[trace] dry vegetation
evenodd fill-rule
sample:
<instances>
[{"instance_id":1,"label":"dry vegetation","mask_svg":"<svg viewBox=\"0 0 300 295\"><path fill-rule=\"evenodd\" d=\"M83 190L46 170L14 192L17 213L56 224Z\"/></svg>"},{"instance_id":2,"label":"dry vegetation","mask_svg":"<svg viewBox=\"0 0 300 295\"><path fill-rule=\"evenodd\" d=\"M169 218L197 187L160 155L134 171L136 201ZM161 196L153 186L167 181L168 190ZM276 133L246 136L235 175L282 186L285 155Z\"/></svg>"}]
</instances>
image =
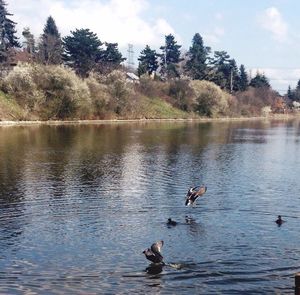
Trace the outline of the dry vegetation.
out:
<instances>
[{"instance_id":1,"label":"dry vegetation","mask_svg":"<svg viewBox=\"0 0 300 295\"><path fill-rule=\"evenodd\" d=\"M147 76L142 76L138 84L128 81L124 72L116 70L107 75L92 73L85 79L80 78L70 69L63 66L32 64L18 64L6 77L1 80L0 115L0 120L43 120L56 119L60 120L73 119L118 119L165 118L226 117L251 116L260 116L262 112L267 107L278 109L278 94L266 88L251 88L247 91L231 95L212 82L196 80L176 79L165 82L153 79Z\"/></svg>"}]
</instances>

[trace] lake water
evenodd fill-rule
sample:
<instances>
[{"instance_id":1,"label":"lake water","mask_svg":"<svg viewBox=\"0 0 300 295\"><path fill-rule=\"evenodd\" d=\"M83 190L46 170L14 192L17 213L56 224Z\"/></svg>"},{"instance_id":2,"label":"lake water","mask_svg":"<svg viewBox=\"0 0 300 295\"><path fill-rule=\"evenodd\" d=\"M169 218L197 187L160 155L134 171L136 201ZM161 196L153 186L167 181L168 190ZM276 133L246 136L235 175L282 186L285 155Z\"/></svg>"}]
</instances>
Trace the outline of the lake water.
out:
<instances>
[{"instance_id":1,"label":"lake water","mask_svg":"<svg viewBox=\"0 0 300 295\"><path fill-rule=\"evenodd\" d=\"M300 270L300 237L299 233L300 201L300 121L248 121L244 122L214 122L204 123L182 122L93 124L87 125L0 127L0 294L293 294L294 274ZM155 273L153 268L146 270L150 263L141 252L155 241L164 240L162 251L167 266ZM189 187L203 183L208 187L206 194L198 200L194 208L184 206L185 195ZM287 221L280 228L274 222L279 214ZM170 228L165 224L169 217L177 221L179 225Z\"/></svg>"}]
</instances>

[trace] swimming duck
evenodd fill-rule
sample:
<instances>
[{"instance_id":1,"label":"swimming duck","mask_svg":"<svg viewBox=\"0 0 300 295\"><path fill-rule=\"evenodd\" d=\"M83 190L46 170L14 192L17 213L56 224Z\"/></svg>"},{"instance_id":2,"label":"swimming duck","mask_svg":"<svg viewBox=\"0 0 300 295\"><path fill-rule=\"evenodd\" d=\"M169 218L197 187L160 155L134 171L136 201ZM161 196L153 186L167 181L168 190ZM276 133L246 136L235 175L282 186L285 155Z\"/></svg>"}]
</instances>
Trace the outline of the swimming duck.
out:
<instances>
[{"instance_id":1,"label":"swimming duck","mask_svg":"<svg viewBox=\"0 0 300 295\"><path fill-rule=\"evenodd\" d=\"M276 222L279 227L284 221L281 217L281 215L278 215L278 217L276 221L274 222Z\"/></svg>"},{"instance_id":2,"label":"swimming duck","mask_svg":"<svg viewBox=\"0 0 300 295\"><path fill-rule=\"evenodd\" d=\"M143 253L147 259L154 263L163 263L163 257L161 254L161 249L164 243L162 240L152 244L151 247L143 251Z\"/></svg>"},{"instance_id":3,"label":"swimming duck","mask_svg":"<svg viewBox=\"0 0 300 295\"><path fill-rule=\"evenodd\" d=\"M199 186L189 188L188 192L187 192L185 205L193 205L197 198L201 196L207 191L207 187L203 185Z\"/></svg>"},{"instance_id":4,"label":"swimming duck","mask_svg":"<svg viewBox=\"0 0 300 295\"><path fill-rule=\"evenodd\" d=\"M178 223L170 218L168 218L167 225L169 225L176 226L177 224Z\"/></svg>"}]
</instances>

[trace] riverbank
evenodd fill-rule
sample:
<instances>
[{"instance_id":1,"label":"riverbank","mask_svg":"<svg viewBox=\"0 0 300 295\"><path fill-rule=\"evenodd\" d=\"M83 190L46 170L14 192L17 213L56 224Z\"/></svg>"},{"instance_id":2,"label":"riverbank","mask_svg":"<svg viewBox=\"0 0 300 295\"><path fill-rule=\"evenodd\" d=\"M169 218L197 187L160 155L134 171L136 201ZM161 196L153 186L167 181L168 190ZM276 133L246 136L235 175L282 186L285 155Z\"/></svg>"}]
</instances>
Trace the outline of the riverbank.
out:
<instances>
[{"instance_id":1,"label":"riverbank","mask_svg":"<svg viewBox=\"0 0 300 295\"><path fill-rule=\"evenodd\" d=\"M0 121L0 126L15 126L38 125L73 125L96 124L123 123L129 123L160 122L218 122L227 121L225 122L234 121L241 121L278 120L283 120L300 119L300 114L276 114L268 116L250 117L232 117L209 118L190 118L160 119L123 119L101 120L48 120L44 121L40 120L22 121Z\"/></svg>"}]
</instances>

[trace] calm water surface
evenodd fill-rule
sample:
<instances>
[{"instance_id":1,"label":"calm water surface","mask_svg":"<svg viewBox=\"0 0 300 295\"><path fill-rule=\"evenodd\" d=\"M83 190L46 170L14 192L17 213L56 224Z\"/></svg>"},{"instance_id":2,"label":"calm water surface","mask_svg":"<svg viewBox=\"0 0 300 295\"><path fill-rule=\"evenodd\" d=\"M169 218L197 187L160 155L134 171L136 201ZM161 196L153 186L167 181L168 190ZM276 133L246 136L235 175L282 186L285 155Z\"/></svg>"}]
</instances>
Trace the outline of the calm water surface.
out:
<instances>
[{"instance_id":1,"label":"calm water surface","mask_svg":"<svg viewBox=\"0 0 300 295\"><path fill-rule=\"evenodd\" d=\"M300 237L299 233L300 191L300 123L296 121L254 122L180 123L169 122L140 124L134 123L89 125L0 127L0 294L293 294L294 274L300 270ZM178 268L167 266L158 274L147 273L146 268L150 265L141 252L159 239L164 239L163 255L166 262L175 264ZM184 207L184 197L189 186L204 183L209 187L206 195L198 201L195 208ZM179 223L176 227L168 228L165 221L170 217ZM280 228L274 221L280 213L286 221Z\"/></svg>"}]
</instances>

